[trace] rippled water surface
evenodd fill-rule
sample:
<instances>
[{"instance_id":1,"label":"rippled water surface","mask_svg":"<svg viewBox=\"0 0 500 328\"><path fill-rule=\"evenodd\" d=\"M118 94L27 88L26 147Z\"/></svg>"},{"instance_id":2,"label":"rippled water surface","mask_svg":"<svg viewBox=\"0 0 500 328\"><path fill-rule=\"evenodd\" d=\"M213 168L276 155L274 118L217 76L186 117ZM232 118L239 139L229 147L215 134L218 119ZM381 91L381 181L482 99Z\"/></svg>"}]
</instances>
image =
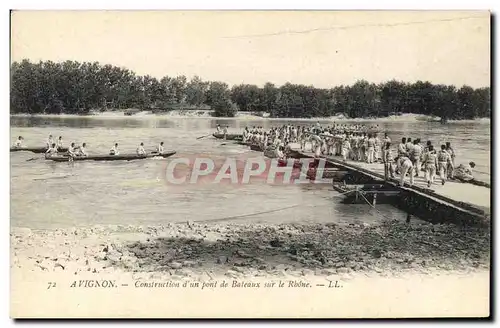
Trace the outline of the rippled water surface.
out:
<instances>
[{"instance_id":1,"label":"rippled water surface","mask_svg":"<svg viewBox=\"0 0 500 328\"><path fill-rule=\"evenodd\" d=\"M122 153L134 152L139 142L144 142L146 150L152 150L159 141L164 141L167 149L178 151L175 156L161 160L153 159L125 162L96 162L56 163L42 159L42 155L25 152L10 153L11 167L11 221L13 226L23 226L38 229L101 224L157 224L188 221L269 222L275 223L292 222L308 223L317 222L376 222L386 217L404 219L407 215L389 205L378 204L376 210L366 205L353 205L341 204L341 197L328 185L269 185L263 182L236 186L221 184L172 186L164 181L166 165L173 159L184 156L192 158L200 154L220 161L228 157L248 158L262 155L245 147L207 137L198 139L213 132L217 123L230 125L230 132L239 133L243 127L257 125L266 128L292 121L280 120L245 120L190 118L163 118L159 116L140 117L11 117L11 143L21 134L28 146L42 146L48 135L63 136L65 142L87 143L88 151L93 154L106 154L114 142L118 142ZM395 141L404 136L418 137L439 144L450 141L456 150L458 163L476 161L479 180L489 180L490 166L490 123L452 123L444 126L434 122L394 122L364 123L380 125ZM306 121L293 121L300 125L313 124Z\"/></svg>"}]
</instances>

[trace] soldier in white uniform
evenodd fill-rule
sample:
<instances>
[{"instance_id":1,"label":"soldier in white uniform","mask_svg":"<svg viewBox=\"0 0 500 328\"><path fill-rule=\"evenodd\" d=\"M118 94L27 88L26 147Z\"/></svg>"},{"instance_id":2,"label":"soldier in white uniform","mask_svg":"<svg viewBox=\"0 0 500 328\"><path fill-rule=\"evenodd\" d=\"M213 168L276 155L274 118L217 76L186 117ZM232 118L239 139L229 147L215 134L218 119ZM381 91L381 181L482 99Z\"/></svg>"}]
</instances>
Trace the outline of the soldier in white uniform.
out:
<instances>
[{"instance_id":1,"label":"soldier in white uniform","mask_svg":"<svg viewBox=\"0 0 500 328\"><path fill-rule=\"evenodd\" d=\"M429 188L434 182L434 180L438 163L437 158L437 154L432 145L430 145L429 147L428 145L428 150L425 154L423 160L426 170L426 178L428 186Z\"/></svg>"}]
</instances>

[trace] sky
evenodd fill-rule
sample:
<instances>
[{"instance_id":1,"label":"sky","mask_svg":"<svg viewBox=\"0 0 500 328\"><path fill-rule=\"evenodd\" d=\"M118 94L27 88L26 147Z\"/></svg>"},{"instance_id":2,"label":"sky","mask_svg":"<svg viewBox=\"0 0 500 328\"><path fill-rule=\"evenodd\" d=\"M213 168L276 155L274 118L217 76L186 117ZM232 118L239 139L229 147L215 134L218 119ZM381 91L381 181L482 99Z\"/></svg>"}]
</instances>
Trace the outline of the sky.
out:
<instances>
[{"instance_id":1,"label":"sky","mask_svg":"<svg viewBox=\"0 0 500 328\"><path fill-rule=\"evenodd\" d=\"M49 60L58 62L67 60L88 61L125 67L141 75L147 74L156 77L184 75L190 78L198 74L203 80L224 81L230 85L244 83L262 85L267 82L279 85L289 82L326 88L353 83L361 79L377 83L393 79L409 82L422 80L434 83L478 87L490 86L490 13L483 11L289 11L41 11L14 11L11 17L11 62L28 59L32 61Z\"/></svg>"}]
</instances>

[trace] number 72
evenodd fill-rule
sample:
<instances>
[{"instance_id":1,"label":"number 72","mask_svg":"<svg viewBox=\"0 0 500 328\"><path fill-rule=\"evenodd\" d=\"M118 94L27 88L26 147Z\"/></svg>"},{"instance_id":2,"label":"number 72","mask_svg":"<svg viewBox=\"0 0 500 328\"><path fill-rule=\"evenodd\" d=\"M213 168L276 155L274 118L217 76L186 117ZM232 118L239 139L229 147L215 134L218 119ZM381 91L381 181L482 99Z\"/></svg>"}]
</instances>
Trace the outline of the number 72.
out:
<instances>
[{"instance_id":1,"label":"number 72","mask_svg":"<svg viewBox=\"0 0 500 328\"><path fill-rule=\"evenodd\" d=\"M55 287L56 287L56 283L54 282L48 282L48 286L47 289L49 289Z\"/></svg>"}]
</instances>

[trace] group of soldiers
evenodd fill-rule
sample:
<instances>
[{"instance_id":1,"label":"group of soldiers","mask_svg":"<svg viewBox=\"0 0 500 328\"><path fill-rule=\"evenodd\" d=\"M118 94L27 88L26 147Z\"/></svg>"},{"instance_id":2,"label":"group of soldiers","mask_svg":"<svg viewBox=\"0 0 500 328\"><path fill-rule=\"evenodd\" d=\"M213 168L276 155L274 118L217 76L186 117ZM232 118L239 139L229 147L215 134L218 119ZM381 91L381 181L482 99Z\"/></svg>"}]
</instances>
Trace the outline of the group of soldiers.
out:
<instances>
[{"instance_id":1,"label":"group of soldiers","mask_svg":"<svg viewBox=\"0 0 500 328\"><path fill-rule=\"evenodd\" d=\"M456 178L465 181L473 180L472 169L476 165L472 162L455 168L455 153L449 142L443 145L436 147L428 140L424 146L419 138L413 140L409 137L402 138L395 155L391 139L386 132L381 139L378 125L373 126L336 124L322 128L318 122L315 126L297 126L288 124L265 131L262 127L245 128L243 132L243 141L254 144L259 145L263 150L273 148L278 158L285 158L287 153L291 148L290 144L295 143L300 144L300 149L305 151L308 145L316 158L325 155L340 156L345 160L356 161L370 163L384 163L385 178L394 178L395 174L400 174L400 184L404 185L405 178L409 175L409 184L413 185L415 177L425 172L425 178L429 188L434 182L438 173L443 186L448 179Z\"/></svg>"},{"instance_id":2,"label":"group of soldiers","mask_svg":"<svg viewBox=\"0 0 500 328\"><path fill-rule=\"evenodd\" d=\"M447 179L452 179L454 170L455 160L455 152L448 141L445 145L441 145L439 150L435 148L431 141L427 141L425 147L421 145L421 140L418 138L412 141L411 138L407 138L403 137L397 148L397 157L394 158L391 148L391 142L386 143L383 151L384 165L384 170L386 178L389 176L394 177L396 169L400 175L400 185L404 185L405 178L408 174L410 186L414 183L414 177L419 176L423 170L429 188L433 183L438 172L443 186Z\"/></svg>"},{"instance_id":3,"label":"group of soldiers","mask_svg":"<svg viewBox=\"0 0 500 328\"><path fill-rule=\"evenodd\" d=\"M265 131L262 127L245 128L243 132L243 141L259 145L264 149L270 146L285 149L290 143L299 143L302 150L306 150L307 146L310 145L310 149L318 155L341 155L343 142L347 134L351 134L350 142L352 146L353 151L349 152L349 159L356 160L362 160L363 156L361 152L361 137L366 136L377 129L379 126L351 125L353 126L336 124L328 127L321 127L318 122L316 126L310 127L305 126L285 125L278 127L273 127L269 131ZM373 159L369 156L366 158L374 162L376 158L381 158L373 154ZM379 140L378 145L381 144Z\"/></svg>"},{"instance_id":4,"label":"group of soldiers","mask_svg":"<svg viewBox=\"0 0 500 328\"><path fill-rule=\"evenodd\" d=\"M431 141L427 141L425 148L421 144L421 140L417 139L412 142L410 138L402 138L401 143L398 145L396 162L400 175L400 185L404 184L405 175L409 175L409 183L411 186L414 182L414 176L419 176L420 171L424 170L428 188L433 184L438 173L443 186L448 179L455 179L464 182L468 182L474 179L472 172L476 164L472 161L467 164L461 164L457 166L455 161L456 155L449 141L435 148ZM389 174L393 177L393 167L391 164L392 154L389 143L386 147L386 157L384 161L386 176Z\"/></svg>"}]
</instances>

